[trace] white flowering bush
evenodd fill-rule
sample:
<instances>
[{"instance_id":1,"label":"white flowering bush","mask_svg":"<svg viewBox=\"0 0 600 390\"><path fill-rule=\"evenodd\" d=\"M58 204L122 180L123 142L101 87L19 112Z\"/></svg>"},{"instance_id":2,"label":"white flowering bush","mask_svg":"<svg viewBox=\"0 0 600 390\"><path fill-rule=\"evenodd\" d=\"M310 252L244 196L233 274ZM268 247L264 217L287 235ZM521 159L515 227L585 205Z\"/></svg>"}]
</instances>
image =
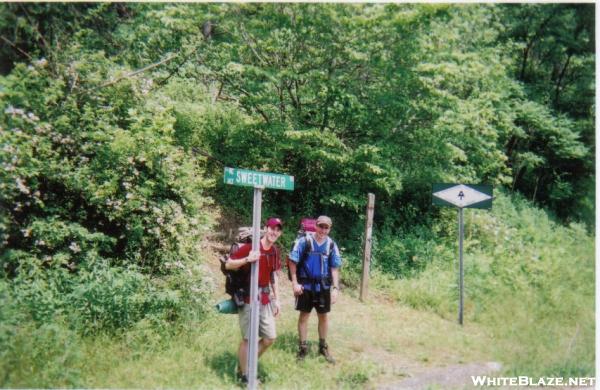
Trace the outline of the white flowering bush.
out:
<instances>
[{"instance_id":1,"label":"white flowering bush","mask_svg":"<svg viewBox=\"0 0 600 390\"><path fill-rule=\"evenodd\" d=\"M184 149L174 137L174 107L162 104L158 109L147 89L152 86L143 80L127 80L105 87L99 85L113 64L101 54L96 53L72 62L62 70L59 64L51 69L45 60L39 60L28 66L19 65L7 76L0 78L0 199L0 274L7 287L3 290L33 320L46 321L58 315L66 316L76 328L86 332L127 327L144 317L154 317L158 322L171 320L188 312L202 312L209 289L196 287L204 284L205 274L189 271L201 256L196 243L211 221L204 210L211 202L206 192L209 185L196 158ZM178 262L183 267L169 267Z\"/></svg>"}]
</instances>

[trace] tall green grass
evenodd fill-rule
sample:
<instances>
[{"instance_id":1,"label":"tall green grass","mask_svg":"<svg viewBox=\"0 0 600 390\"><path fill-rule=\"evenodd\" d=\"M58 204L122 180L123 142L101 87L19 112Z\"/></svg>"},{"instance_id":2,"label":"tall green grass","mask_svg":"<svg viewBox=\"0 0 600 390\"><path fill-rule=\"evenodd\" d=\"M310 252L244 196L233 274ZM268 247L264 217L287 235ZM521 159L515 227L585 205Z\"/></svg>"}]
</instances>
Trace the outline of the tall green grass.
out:
<instances>
[{"instance_id":1,"label":"tall green grass","mask_svg":"<svg viewBox=\"0 0 600 390\"><path fill-rule=\"evenodd\" d=\"M57 323L35 327L30 326L20 329L10 351L5 351L0 368L3 388L180 388L225 389L240 388L235 375L237 364L237 349L240 338L237 316L210 314L200 321L179 322L169 331L163 331L144 319L120 335L101 334L93 336L82 336ZM362 388L379 370L372 362L360 360L343 361L335 367L329 367L323 358L316 357L316 345L312 345L311 356L302 364L297 363L295 357L297 342L295 327L296 316L290 311L280 327L277 343L259 360L258 378L270 388L302 389L309 388ZM311 333L312 341L316 336Z\"/></svg>"},{"instance_id":2,"label":"tall green grass","mask_svg":"<svg viewBox=\"0 0 600 390\"><path fill-rule=\"evenodd\" d=\"M507 372L514 375L589 376L594 374L594 242L583 225L562 226L556 223L543 211L532 206L524 199L498 194L491 211L465 210L465 321L478 323L484 326L496 342L486 347L495 357L503 363ZM391 293L396 300L418 309L430 310L445 318L456 319L458 302L458 256L456 243L438 249L425 270L416 276L397 280L380 274L375 280L375 284Z\"/></svg>"},{"instance_id":3,"label":"tall green grass","mask_svg":"<svg viewBox=\"0 0 600 390\"><path fill-rule=\"evenodd\" d=\"M123 269L99 263L74 275L62 267L44 268L33 258L21 259L22 271L12 280L0 279L0 387L38 388L57 387L89 387L86 380L102 361L95 361L88 346L97 343L107 347L125 342L134 355L156 347L176 333L181 324L192 321L200 321L207 315L209 294L215 289L202 266L181 263L177 269L159 278L142 274L133 268ZM110 359L111 350L104 348L103 359ZM104 387L100 382L96 387Z\"/></svg>"}]
</instances>

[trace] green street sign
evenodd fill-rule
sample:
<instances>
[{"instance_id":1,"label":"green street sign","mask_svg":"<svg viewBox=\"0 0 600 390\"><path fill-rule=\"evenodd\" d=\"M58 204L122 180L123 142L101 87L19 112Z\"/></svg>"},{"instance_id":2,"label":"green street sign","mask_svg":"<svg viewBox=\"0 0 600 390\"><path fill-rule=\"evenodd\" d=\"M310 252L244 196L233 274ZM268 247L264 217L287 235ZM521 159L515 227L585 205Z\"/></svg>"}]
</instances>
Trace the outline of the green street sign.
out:
<instances>
[{"instance_id":1,"label":"green street sign","mask_svg":"<svg viewBox=\"0 0 600 390\"><path fill-rule=\"evenodd\" d=\"M452 206L460 208L473 208L488 209L492 207L493 193L492 185L470 185L443 183L436 183L432 185L432 204L440 206Z\"/></svg>"},{"instance_id":2,"label":"green street sign","mask_svg":"<svg viewBox=\"0 0 600 390\"><path fill-rule=\"evenodd\" d=\"M294 188L294 177L280 174L254 171L242 169L225 167L224 172L224 183L232 185L275 189L292 191Z\"/></svg>"}]
</instances>

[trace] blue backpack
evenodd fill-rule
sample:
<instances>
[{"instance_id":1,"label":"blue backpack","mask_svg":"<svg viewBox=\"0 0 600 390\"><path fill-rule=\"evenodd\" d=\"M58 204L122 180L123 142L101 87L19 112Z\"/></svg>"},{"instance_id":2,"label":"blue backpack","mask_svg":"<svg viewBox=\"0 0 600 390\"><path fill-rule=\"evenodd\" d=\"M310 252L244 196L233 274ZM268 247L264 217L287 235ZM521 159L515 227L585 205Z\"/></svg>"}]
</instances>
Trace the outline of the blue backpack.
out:
<instances>
[{"instance_id":1,"label":"blue backpack","mask_svg":"<svg viewBox=\"0 0 600 390\"><path fill-rule=\"evenodd\" d=\"M331 261L330 257L334 250L334 244L333 240L329 239L329 244L327 251L324 255L328 260L328 276L314 279L308 278L301 274L308 275L309 273L306 267L306 261L311 252L313 252L313 239L309 236L316 231L316 219L307 218L303 218L300 224L300 228L297 236L290 250L291 251L301 238L305 236L306 242L296 267L296 273L297 281L302 284L307 283L314 283L323 284L323 286L327 286L331 285ZM291 261L288 254L287 262L287 267L288 278L291 282L292 279L289 265ZM320 261L324 261L323 256L322 256Z\"/></svg>"}]
</instances>

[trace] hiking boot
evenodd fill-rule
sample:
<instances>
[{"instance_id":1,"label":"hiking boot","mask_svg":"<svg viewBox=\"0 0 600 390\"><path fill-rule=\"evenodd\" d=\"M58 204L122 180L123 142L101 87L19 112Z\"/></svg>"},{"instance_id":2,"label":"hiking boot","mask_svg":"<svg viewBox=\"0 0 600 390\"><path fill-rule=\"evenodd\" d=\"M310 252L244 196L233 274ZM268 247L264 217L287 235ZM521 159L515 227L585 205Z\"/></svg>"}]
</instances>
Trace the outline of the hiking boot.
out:
<instances>
[{"instance_id":1,"label":"hiking boot","mask_svg":"<svg viewBox=\"0 0 600 390\"><path fill-rule=\"evenodd\" d=\"M247 385L249 381L247 375L248 374L242 374L238 372L237 374L237 378L241 385ZM260 385L262 384L260 380L257 377L256 381L256 385Z\"/></svg>"},{"instance_id":2,"label":"hiking boot","mask_svg":"<svg viewBox=\"0 0 600 390\"><path fill-rule=\"evenodd\" d=\"M240 383L242 384L246 384L248 383L248 379L246 374L243 374L239 372L237 374L237 378Z\"/></svg>"},{"instance_id":3,"label":"hiking boot","mask_svg":"<svg viewBox=\"0 0 600 390\"><path fill-rule=\"evenodd\" d=\"M300 342L299 349L297 355L297 360L299 361L303 361L308 354L308 345L307 341Z\"/></svg>"},{"instance_id":4,"label":"hiking boot","mask_svg":"<svg viewBox=\"0 0 600 390\"><path fill-rule=\"evenodd\" d=\"M335 364L335 360L329 352L328 348L328 344L324 340L320 340L319 347L319 354L320 354L325 357L326 361L331 364Z\"/></svg>"}]
</instances>

